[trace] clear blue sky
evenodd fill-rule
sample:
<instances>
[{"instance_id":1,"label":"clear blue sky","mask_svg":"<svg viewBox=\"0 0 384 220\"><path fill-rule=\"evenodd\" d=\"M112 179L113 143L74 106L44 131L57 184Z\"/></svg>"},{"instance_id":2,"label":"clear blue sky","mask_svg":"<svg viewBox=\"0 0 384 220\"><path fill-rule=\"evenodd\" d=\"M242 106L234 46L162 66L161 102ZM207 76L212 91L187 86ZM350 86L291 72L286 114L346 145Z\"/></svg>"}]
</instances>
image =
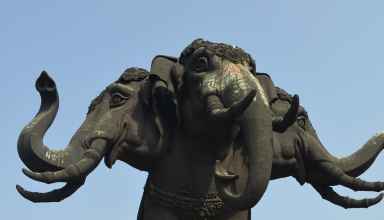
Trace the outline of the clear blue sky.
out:
<instances>
[{"instance_id":1,"label":"clear blue sky","mask_svg":"<svg viewBox=\"0 0 384 220\"><path fill-rule=\"evenodd\" d=\"M208 1L204 0L184 1L101 1L60 1L56 0L38 1L2 0L0 4L0 70L1 78L0 95L1 99L0 130L2 142L1 146L0 219L58 220L65 219L135 219L146 175L118 162L111 171L102 164L89 176L85 185L75 194L61 203L45 204L34 204L21 198L15 190L15 184L20 184L31 190L45 191L57 187L35 182L23 176L21 172L23 165L17 156L16 143L19 132L38 110L40 100L33 84L42 69L47 70L56 80L61 98L61 107L57 118L46 139L48 145L57 147L64 146L84 118L89 103L104 87L117 78L125 68L133 66L148 68L153 57L158 54L178 55L184 47L194 39L200 37L213 41L218 41L236 45L245 49L256 58L257 70L270 73L276 84L290 92L299 94L323 142L332 153L338 156L350 154L374 134L384 129L384 120L382 94L384 78L384 22L384 1L296 1ZM279 219L283 218L300 220L335 219L363 219L378 220L384 217L384 203L368 209L344 210L325 201L308 185L301 186L291 178L271 182L263 200L253 210L254 219ZM377 162L362 176L369 180L384 179L384 157L380 156ZM357 197L372 196L376 193L357 193L337 187L339 193Z\"/></svg>"}]
</instances>

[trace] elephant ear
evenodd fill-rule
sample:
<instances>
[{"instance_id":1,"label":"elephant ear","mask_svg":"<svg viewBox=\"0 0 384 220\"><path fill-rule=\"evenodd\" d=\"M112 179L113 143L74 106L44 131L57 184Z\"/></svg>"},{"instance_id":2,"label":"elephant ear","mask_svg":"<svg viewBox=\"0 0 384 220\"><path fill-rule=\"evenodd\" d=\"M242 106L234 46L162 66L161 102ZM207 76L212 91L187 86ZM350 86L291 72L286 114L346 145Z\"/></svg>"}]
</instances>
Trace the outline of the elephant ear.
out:
<instances>
[{"instance_id":1,"label":"elephant ear","mask_svg":"<svg viewBox=\"0 0 384 220\"><path fill-rule=\"evenodd\" d=\"M173 102L177 104L177 99L173 96L179 94L179 89L181 85L181 78L183 71L183 66L178 63L178 58L170 56L162 55L158 55L152 60L151 67L151 71L150 69L151 74L155 74L156 75L167 84L167 90L172 94ZM172 121L179 121L179 114L176 107L171 107L171 103L165 103L164 104L164 100L170 100L169 99L162 99L158 104L163 106L159 110L166 109L171 109L175 108L174 112L172 112L172 116ZM165 94L165 92L160 92L163 97ZM166 116L169 118L171 115ZM167 114L170 114L169 110ZM175 116L177 118L173 118ZM162 90L157 90L160 91Z\"/></svg>"},{"instance_id":2,"label":"elephant ear","mask_svg":"<svg viewBox=\"0 0 384 220\"><path fill-rule=\"evenodd\" d=\"M169 83L162 79L157 75L151 73L150 78L152 82L151 91L151 103L152 109L155 114L155 121L159 131L161 135L165 137L165 139L167 135L172 135L174 130L177 126L177 113L176 100L174 94L170 88L169 90Z\"/></svg>"},{"instance_id":3,"label":"elephant ear","mask_svg":"<svg viewBox=\"0 0 384 220\"><path fill-rule=\"evenodd\" d=\"M275 90L275 86L270 76L266 73L256 72L255 77L258 79L262 86L266 94L268 101L271 102L271 100L272 100L277 98L277 94Z\"/></svg>"},{"instance_id":4,"label":"elephant ear","mask_svg":"<svg viewBox=\"0 0 384 220\"><path fill-rule=\"evenodd\" d=\"M171 74L172 70L177 63L177 58L169 56L161 55L157 55L152 61L151 65L150 74L144 89L144 95L143 99L146 104L151 108L154 115L154 119L160 135L159 145L165 145L162 143L171 137L168 136L173 135L173 132L177 125L177 120L178 116L176 105L176 100L174 96L176 90L172 82L172 78ZM163 149L163 146L157 146L162 149Z\"/></svg>"},{"instance_id":5,"label":"elephant ear","mask_svg":"<svg viewBox=\"0 0 384 220\"><path fill-rule=\"evenodd\" d=\"M181 65L176 57L167 56L163 55L158 55L152 60L151 69L151 73L153 73L159 76L168 83L169 90L178 95L178 91L181 86L181 81L183 70L183 65Z\"/></svg>"},{"instance_id":6,"label":"elephant ear","mask_svg":"<svg viewBox=\"0 0 384 220\"><path fill-rule=\"evenodd\" d=\"M150 136L156 137L156 141L144 147L137 148L132 152L124 157L124 161L135 168L144 171L150 171L158 160L164 156L169 150L170 143L169 142L172 138L177 125L176 106L173 93L168 89L167 82L163 80L158 76L154 74L149 74L142 85L139 94L139 98L144 108L143 110L145 116L150 123L151 128L153 125L158 132L153 136L151 132L146 134Z\"/></svg>"},{"instance_id":7,"label":"elephant ear","mask_svg":"<svg viewBox=\"0 0 384 220\"><path fill-rule=\"evenodd\" d=\"M157 55L152 61L151 66L151 70L149 71L153 74L155 74L168 83L168 87L171 92L175 92L175 90L174 86L172 82L172 78L171 73L174 67L177 63L177 59L178 58L169 56L161 55Z\"/></svg>"}]
</instances>

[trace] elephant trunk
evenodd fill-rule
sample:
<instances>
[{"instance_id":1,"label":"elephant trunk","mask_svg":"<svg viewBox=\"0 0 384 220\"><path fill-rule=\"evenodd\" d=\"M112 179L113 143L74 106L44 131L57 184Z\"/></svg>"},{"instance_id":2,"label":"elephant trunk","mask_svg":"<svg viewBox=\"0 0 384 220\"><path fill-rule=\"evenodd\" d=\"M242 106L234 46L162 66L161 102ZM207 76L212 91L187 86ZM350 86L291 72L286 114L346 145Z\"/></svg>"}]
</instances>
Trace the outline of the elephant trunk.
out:
<instances>
[{"instance_id":1,"label":"elephant trunk","mask_svg":"<svg viewBox=\"0 0 384 220\"><path fill-rule=\"evenodd\" d=\"M240 120L240 129L245 150L248 154L249 161L248 163L249 171L247 183L244 191L240 194L236 194L230 191L229 187L236 177L227 173L223 172L222 168L216 166L215 174L218 193L225 204L234 209L239 210L244 210L249 209L256 205L266 190L271 174L273 154L272 137L272 116L268 107L262 99L262 93L258 92L256 95L256 101L254 98L253 100L243 114Z\"/></svg>"},{"instance_id":2,"label":"elephant trunk","mask_svg":"<svg viewBox=\"0 0 384 220\"><path fill-rule=\"evenodd\" d=\"M379 133L371 138L358 150L352 154L348 156L340 158L332 158L335 162L344 172L350 176L354 177L358 177L363 173L370 167L384 147L384 133Z\"/></svg>"},{"instance_id":3,"label":"elephant trunk","mask_svg":"<svg viewBox=\"0 0 384 220\"><path fill-rule=\"evenodd\" d=\"M38 113L33 119L22 131L18 140L18 150L19 156L25 165L31 170L36 172L49 171L54 171L62 169L72 164L81 159L83 151L82 147L69 146L63 150L51 150L43 144L43 138L46 132L54 120L58 110L59 104L59 99L55 83L48 75L45 71L43 71L36 82L36 88L40 94L41 98L41 105Z\"/></svg>"},{"instance_id":4,"label":"elephant trunk","mask_svg":"<svg viewBox=\"0 0 384 220\"><path fill-rule=\"evenodd\" d=\"M374 136L365 144L357 151L349 156L342 158L337 161L338 165L344 170L344 172L351 176L356 177L360 175L366 171L372 164L384 147L384 134L381 133Z\"/></svg>"}]
</instances>

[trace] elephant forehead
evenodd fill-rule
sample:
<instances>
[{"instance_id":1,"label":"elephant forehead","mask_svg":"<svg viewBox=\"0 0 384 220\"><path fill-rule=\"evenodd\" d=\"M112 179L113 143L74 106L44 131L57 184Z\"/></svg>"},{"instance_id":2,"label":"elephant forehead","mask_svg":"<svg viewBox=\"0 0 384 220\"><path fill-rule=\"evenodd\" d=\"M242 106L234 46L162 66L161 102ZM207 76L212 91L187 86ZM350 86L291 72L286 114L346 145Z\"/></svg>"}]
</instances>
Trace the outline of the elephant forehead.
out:
<instances>
[{"instance_id":1,"label":"elephant forehead","mask_svg":"<svg viewBox=\"0 0 384 220\"><path fill-rule=\"evenodd\" d=\"M107 88L108 92L112 93L115 92L132 93L133 93L139 89L135 88L135 84L132 82L129 83L125 83L127 84L121 83L113 83L109 86ZM136 87L138 87L137 85Z\"/></svg>"},{"instance_id":2,"label":"elephant forehead","mask_svg":"<svg viewBox=\"0 0 384 220\"><path fill-rule=\"evenodd\" d=\"M241 73L241 69L239 65L237 64L235 64L231 62L225 62L224 65L223 70L223 74L225 75L229 74L227 75L240 75Z\"/></svg>"},{"instance_id":3,"label":"elephant forehead","mask_svg":"<svg viewBox=\"0 0 384 220\"><path fill-rule=\"evenodd\" d=\"M222 73L224 85L230 84L228 83L232 81L236 83L236 88L237 86L239 90L245 91L249 91L250 90L250 86L257 90L258 94L259 93L263 103L267 106L269 106L269 102L263 87L262 86L260 82L249 70L244 64L237 64L227 61L223 61L223 69Z\"/></svg>"}]
</instances>

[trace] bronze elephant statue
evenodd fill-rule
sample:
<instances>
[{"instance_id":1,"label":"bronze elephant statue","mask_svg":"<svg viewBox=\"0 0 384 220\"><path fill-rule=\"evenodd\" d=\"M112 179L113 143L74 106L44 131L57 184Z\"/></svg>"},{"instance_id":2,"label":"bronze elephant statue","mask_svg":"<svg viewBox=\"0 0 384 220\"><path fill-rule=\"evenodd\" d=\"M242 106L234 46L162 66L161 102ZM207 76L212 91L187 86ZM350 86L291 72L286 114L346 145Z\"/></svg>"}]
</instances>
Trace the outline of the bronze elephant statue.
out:
<instances>
[{"instance_id":1,"label":"bronze elephant statue","mask_svg":"<svg viewBox=\"0 0 384 220\"><path fill-rule=\"evenodd\" d=\"M66 182L64 187L45 193L31 192L17 185L18 192L25 198L34 202L58 202L73 194L78 188L82 186L87 176L98 165L102 158L108 167L112 167L116 160L121 160L138 169L149 173L139 212L137 219L239 219L239 216L248 216L248 211L240 211L225 207L215 190L213 173L216 158L205 150L213 144L208 140L195 140L189 137L179 126L177 117L175 99L172 92L167 88L167 83L157 76L142 69L130 68L115 82L110 85L97 97L92 101L86 118L82 125L72 138L68 146L64 150L54 151L43 145L43 136L53 121L58 108L58 96L54 82L44 71L36 82L37 89L40 93L42 100L40 111L28 125L22 131L19 138L18 149L20 158L30 170L23 169L24 173L32 179L45 183Z\"/></svg>"},{"instance_id":2,"label":"bronze elephant statue","mask_svg":"<svg viewBox=\"0 0 384 220\"><path fill-rule=\"evenodd\" d=\"M359 150L347 157L338 158L330 154L322 144L304 108L300 106L297 113L297 121L283 132L274 132L274 156L272 176L271 179L281 178L287 176L292 176L296 178L300 184L309 183L315 188L324 199L344 208L367 208L380 202L384 196L381 192L376 198L360 199L354 199L347 197L341 196L334 191L331 186L337 185L341 185L356 191L372 191L379 192L384 190L384 182L369 182L356 178L366 171L372 164L383 148L384 144L384 134L381 133L374 136L364 145ZM276 88L278 98L273 100L271 106L275 115L285 115L288 110L294 101L294 97L291 96L282 89Z\"/></svg>"},{"instance_id":3,"label":"bronze elephant statue","mask_svg":"<svg viewBox=\"0 0 384 220\"><path fill-rule=\"evenodd\" d=\"M17 190L26 198L35 202L43 202L60 201L75 192L84 182L88 174L94 170L103 157L107 167L111 167L117 159L123 161L140 170L151 170L155 161L165 153L169 138L175 128L176 119L174 111L176 107L172 101L172 95L168 93L164 82L158 77L141 68L128 68L118 80L110 85L93 100L88 109L87 117L64 150L51 150L43 144L43 136L55 118L58 109L59 101L55 83L46 72L42 73L36 82L36 87L41 96L41 103L40 110L30 123L22 130L18 142L18 150L20 158L30 170L23 169L24 173L31 178L45 183L62 182L68 183L62 188L43 194L29 192L17 185Z\"/></svg>"},{"instance_id":4,"label":"bronze elephant statue","mask_svg":"<svg viewBox=\"0 0 384 220\"><path fill-rule=\"evenodd\" d=\"M298 96L292 96L275 86L268 75L256 72L256 66L251 56L239 48L198 39L186 48L178 58L158 56L153 60L150 72L139 68L129 68L96 98L92 101L85 120L66 148L59 151L51 150L43 144L43 137L56 116L59 100L54 82L44 71L35 84L42 98L40 110L31 122L22 130L18 142L19 157L30 170L22 170L25 174L35 180L47 183L66 182L64 187L45 193L30 192L17 185L18 193L34 202L54 202L67 198L83 185L88 174L93 171L103 158L107 167L112 167L116 160L121 160L134 167L149 173L137 219L223 219L233 220L250 219L250 210L262 197L270 180L291 176L295 177L301 184L310 183L326 200L346 208L368 207L377 203L383 198L382 193L377 198L357 200L340 196L331 189L332 185L342 185L355 190L380 191L384 189L384 182L368 182L355 178L368 169L383 148L384 135L380 134L372 138L360 150L348 157L339 159L328 153L319 140L304 108L300 106Z\"/></svg>"},{"instance_id":5,"label":"bronze elephant statue","mask_svg":"<svg viewBox=\"0 0 384 220\"><path fill-rule=\"evenodd\" d=\"M374 191L379 192L384 189L384 182L369 182L356 178L369 168L384 147L384 135L381 133L373 137L359 150L348 157L338 158L331 155L321 143L312 125L304 108L299 105L299 99L297 95L291 96L283 90L275 87L270 77L266 74L256 72L256 66L251 56L239 48L220 43L215 43L197 39L184 50L170 73L178 99L178 104L183 127L189 135L199 138L205 137L217 141L216 152L218 161L215 168L217 190L224 203L235 209L244 210L253 207L261 198L267 186L269 180L293 175L302 184L308 182L320 193L323 198L337 205L347 208L357 208L368 207L377 203L383 199L383 193L374 198L357 200L338 195L330 186L341 185L357 191ZM232 171L222 166L233 166Z\"/></svg>"}]
</instances>

